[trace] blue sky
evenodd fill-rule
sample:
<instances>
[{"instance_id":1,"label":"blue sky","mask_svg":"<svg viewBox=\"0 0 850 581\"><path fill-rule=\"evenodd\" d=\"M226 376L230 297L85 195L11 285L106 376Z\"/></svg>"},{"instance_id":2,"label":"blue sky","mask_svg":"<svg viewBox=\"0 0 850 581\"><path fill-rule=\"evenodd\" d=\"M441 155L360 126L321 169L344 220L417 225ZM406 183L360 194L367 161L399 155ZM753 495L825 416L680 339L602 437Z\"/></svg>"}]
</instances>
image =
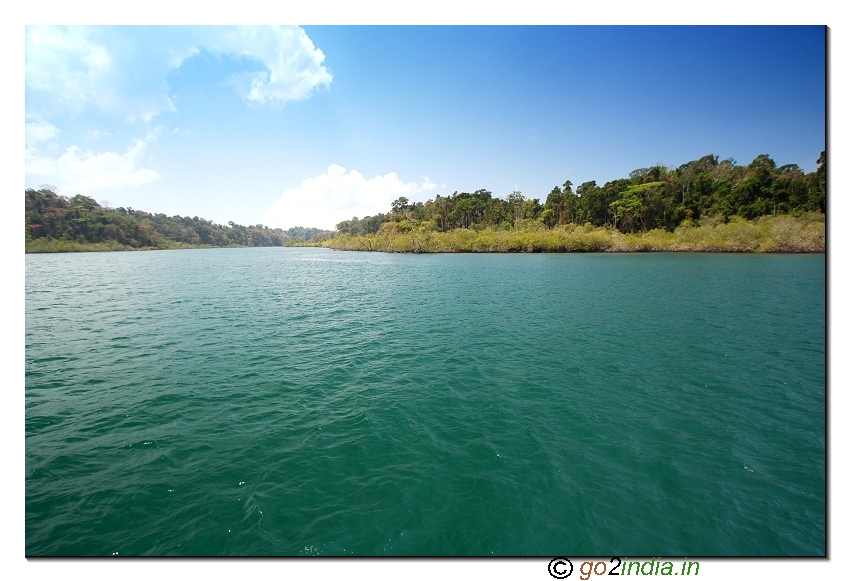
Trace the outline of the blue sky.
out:
<instances>
[{"instance_id":1,"label":"blue sky","mask_svg":"<svg viewBox=\"0 0 850 581\"><path fill-rule=\"evenodd\" d=\"M542 200L556 184L594 180L600 184L653 164L676 166L710 153L745 164L765 152L779 164L794 163L811 172L825 143L825 32L821 26L795 27L514 27L308 26L304 27L26 27L26 187L54 184L65 196L81 193L110 204L169 214L196 215L219 222L332 228L339 220L388 210L389 202L402 195L414 200L484 188L503 198L514 189Z\"/></svg>"}]
</instances>

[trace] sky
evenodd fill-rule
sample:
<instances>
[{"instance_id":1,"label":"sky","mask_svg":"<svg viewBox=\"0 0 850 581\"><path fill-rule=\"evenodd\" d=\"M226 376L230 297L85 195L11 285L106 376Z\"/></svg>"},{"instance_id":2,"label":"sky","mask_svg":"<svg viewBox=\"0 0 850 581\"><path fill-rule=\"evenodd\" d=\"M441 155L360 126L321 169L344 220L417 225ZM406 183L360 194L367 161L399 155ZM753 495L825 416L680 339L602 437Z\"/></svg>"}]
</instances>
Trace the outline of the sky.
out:
<instances>
[{"instance_id":1,"label":"sky","mask_svg":"<svg viewBox=\"0 0 850 581\"><path fill-rule=\"evenodd\" d=\"M63 195L84 194L110 206L207 218L215 222L332 228L341 220L388 211L390 202L401 196L417 201L484 188L501 198L516 190L543 200L554 185L625 178L631 170L658 164L675 167L710 153L745 164L765 152L780 165L794 163L811 172L825 144L825 32L821 26L730 27L620 26L271 26L249 27L173 26L56 27L28 26L25 32L25 187L53 186Z\"/></svg>"},{"instance_id":2,"label":"sky","mask_svg":"<svg viewBox=\"0 0 850 581\"><path fill-rule=\"evenodd\" d=\"M140 4L97 1L32 0L4 7L0 39L6 56L7 90L0 93L5 191L10 203L23 175L27 188L51 183L67 195L84 193L112 205L247 224L263 221L279 201L321 196L325 212L350 210L362 217L383 203L373 185L393 183L391 190L415 199L484 187L502 197L514 189L541 198L563 180L604 182L657 162L675 166L710 152L745 164L762 152L811 172L824 145L824 56L822 28L496 28L418 28L302 27L332 78L309 76L319 69L308 60L294 60L295 75L278 66L276 56L310 56L310 50L271 40L240 49L223 37L226 32L124 28L60 29L54 43L31 53L32 23L254 23L258 22L413 23L757 23L830 25L829 158L845 158L846 99L847 25L840 4L825 0L785 1L718 0L709 6L675 1L560 3L543 0L503 3L466 0L390 3L384 1L285 3L250 0L223 6L153 0ZM24 499L24 242L13 227L3 232L2 366L5 385L1 417L7 464L19 469L0 486L6 499ZM481 562L418 560L412 569L409 562L347 562L344 575L357 579L431 579L442 574L510 579L542 574L543 560ZM850 289L843 265L849 249L843 229L829 226L829 352L846 352L850 313L841 299ZM2 553L23 578L53 578L58 571L25 561L22 528L6 527ZM827 560L776 563L777 572L841 579L841 550ZM712 560L704 571L718 578L751 579L764 575L765 562ZM831 547L847 546L847 503L836 493L830 497ZM841 162L829 166L831 216L843 216L845 171ZM149 562L119 572L129 579L174 578L175 563ZM96 579L115 576L106 564L56 562L54 566ZM320 562L285 562L287 578L313 579ZM244 574L245 566L283 567L267 561L214 564L211 574ZM321 226L298 203L277 223ZM843 385L849 375L840 357L831 357L828 367L831 385ZM829 463L833 485L848 474L842 455L831 453ZM843 390L832 388L828 399L835 418L849 407ZM848 441L846 424L831 422L829 439L842 445ZM366 203L344 208L330 200L349 197L355 185ZM6 510L14 522L25 520L24 502L11 500ZM296 95L294 78L313 85L306 94ZM250 92L253 73L261 73L255 93ZM350 179L333 179L336 164ZM30 174L33 165L49 175Z\"/></svg>"}]
</instances>

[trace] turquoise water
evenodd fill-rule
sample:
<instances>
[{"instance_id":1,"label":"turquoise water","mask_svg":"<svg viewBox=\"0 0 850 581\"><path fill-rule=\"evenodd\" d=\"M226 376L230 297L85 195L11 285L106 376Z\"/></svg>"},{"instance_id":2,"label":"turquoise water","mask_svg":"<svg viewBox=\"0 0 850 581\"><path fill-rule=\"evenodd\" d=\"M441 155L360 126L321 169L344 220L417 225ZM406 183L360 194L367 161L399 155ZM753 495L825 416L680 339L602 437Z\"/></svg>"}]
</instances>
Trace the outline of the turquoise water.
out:
<instances>
[{"instance_id":1,"label":"turquoise water","mask_svg":"<svg viewBox=\"0 0 850 581\"><path fill-rule=\"evenodd\" d=\"M825 261L823 255L594 254L588 255L406 255L336 252L322 249L258 248L26 256L26 551L27 555L823 555L825 551Z\"/></svg>"}]
</instances>

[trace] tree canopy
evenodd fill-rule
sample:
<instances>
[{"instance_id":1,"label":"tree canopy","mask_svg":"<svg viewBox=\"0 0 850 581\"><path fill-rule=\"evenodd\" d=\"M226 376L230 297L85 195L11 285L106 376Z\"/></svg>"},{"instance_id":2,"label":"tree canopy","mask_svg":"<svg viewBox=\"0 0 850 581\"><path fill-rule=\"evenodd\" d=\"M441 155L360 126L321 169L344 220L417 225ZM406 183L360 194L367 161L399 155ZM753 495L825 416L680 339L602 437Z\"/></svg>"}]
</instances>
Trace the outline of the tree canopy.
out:
<instances>
[{"instance_id":1,"label":"tree canopy","mask_svg":"<svg viewBox=\"0 0 850 581\"><path fill-rule=\"evenodd\" d=\"M612 180L599 187L596 181L586 181L574 189L570 179L552 188L543 203L516 190L501 199L485 189L442 196L423 202L413 202L402 196L392 202L388 213L345 220L336 225L336 234L367 236L381 232L396 233L463 230L510 230L531 225L548 228L569 225L612 228L626 234L663 230L672 233L679 225L695 223L705 218L724 222L735 216L748 220L766 216L826 211L826 153L821 151L815 172L805 174L796 164L778 165L769 155L761 154L745 167L730 159L721 160L715 155L707 155L674 168L657 165L632 171L627 178ZM198 217L167 216L128 208L107 208L84 194L68 198L48 189L26 189L25 194L25 233L28 250L56 241L79 245L97 244L115 248L150 248L252 246L278 246L324 238L333 234L314 228L273 229L260 224L243 226L230 221L226 227Z\"/></svg>"},{"instance_id":2,"label":"tree canopy","mask_svg":"<svg viewBox=\"0 0 850 581\"><path fill-rule=\"evenodd\" d=\"M749 220L761 216L826 211L826 154L821 152L816 172L806 174L795 164L779 166L766 154L758 155L749 165L741 166L732 159L721 160L715 155L708 155L675 168L655 166L633 170L628 177L610 181L601 186L595 181L584 182L574 190L570 179L554 187L541 205L539 198L526 198L521 192L513 191L502 200L483 188L472 193L456 191L449 196L413 203L402 197L393 202L389 213L347 220L336 225L338 233L355 235L374 234L383 229L404 232L415 228L445 232L455 229L514 228L526 222L541 223L550 228L571 223L580 225L609 226L624 233L645 232L655 229L671 231L683 223L708 218L728 218L735 215Z\"/></svg>"},{"instance_id":3,"label":"tree canopy","mask_svg":"<svg viewBox=\"0 0 850 581\"><path fill-rule=\"evenodd\" d=\"M59 195L50 189L26 189L25 194L25 235L28 243L41 239L82 244L110 243L111 247L146 248L168 248L192 246L226 247L231 246L281 246L293 240L308 240L325 232L315 228L294 227L287 230L269 228L261 224L245 226L230 221L226 227L198 217L169 216L121 207L113 209L102 206L89 196L77 195L71 198Z\"/></svg>"}]
</instances>

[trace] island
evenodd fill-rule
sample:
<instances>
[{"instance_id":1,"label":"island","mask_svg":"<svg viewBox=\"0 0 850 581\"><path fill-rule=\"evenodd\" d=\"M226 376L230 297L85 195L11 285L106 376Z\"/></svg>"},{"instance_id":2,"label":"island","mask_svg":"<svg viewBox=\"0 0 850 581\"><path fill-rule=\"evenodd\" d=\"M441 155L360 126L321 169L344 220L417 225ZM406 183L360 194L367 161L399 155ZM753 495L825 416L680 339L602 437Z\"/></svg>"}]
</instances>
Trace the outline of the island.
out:
<instances>
[{"instance_id":1,"label":"island","mask_svg":"<svg viewBox=\"0 0 850 581\"><path fill-rule=\"evenodd\" d=\"M336 226L336 232L290 243L344 250L423 253L428 252L646 252L669 251L700 252L825 252L826 155L821 151L816 171L806 174L795 164L779 166L767 155L759 155L746 167L710 154L674 169L657 166L635 170L626 178L610 181L599 187L594 180L580 184L574 191L571 180L553 188L543 204L516 191L501 199L482 189L414 203L403 197L396 199L388 213L343 221Z\"/></svg>"},{"instance_id":2,"label":"island","mask_svg":"<svg viewBox=\"0 0 850 581\"><path fill-rule=\"evenodd\" d=\"M574 188L570 180L554 187L543 202L515 191L500 199L485 189L436 197L425 202L412 202L403 196L395 200L387 213L341 221L334 231L299 227L286 230L258 225L244 226L230 222L225 226L196 217L167 216L126 208L107 208L87 196L64 197L49 189L25 190L25 248L27 253L262 246L316 246L339 250L422 253L445 252L802 252L825 252L826 178L826 154L821 151L816 172L805 173L795 164L779 166L764 153L745 166L712 154L674 168L656 166L634 170L626 177L599 185L591 180Z\"/></svg>"}]
</instances>

